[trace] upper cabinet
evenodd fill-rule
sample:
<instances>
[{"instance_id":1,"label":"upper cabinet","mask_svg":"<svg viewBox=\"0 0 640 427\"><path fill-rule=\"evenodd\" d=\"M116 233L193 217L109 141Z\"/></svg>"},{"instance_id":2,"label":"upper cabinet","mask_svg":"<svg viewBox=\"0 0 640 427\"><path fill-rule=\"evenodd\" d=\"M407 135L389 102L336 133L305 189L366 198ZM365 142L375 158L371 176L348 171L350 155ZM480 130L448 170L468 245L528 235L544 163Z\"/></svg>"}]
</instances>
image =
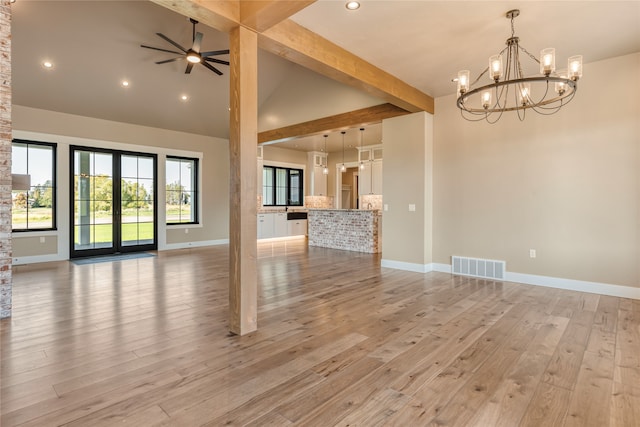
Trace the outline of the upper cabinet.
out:
<instances>
[{"instance_id":1,"label":"upper cabinet","mask_svg":"<svg viewBox=\"0 0 640 427\"><path fill-rule=\"evenodd\" d=\"M314 196L327 196L327 175L323 173L326 166L327 168L327 154L319 152L309 152L308 155L309 163L311 167L310 180L310 188L309 195Z\"/></svg>"},{"instance_id":2,"label":"upper cabinet","mask_svg":"<svg viewBox=\"0 0 640 427\"><path fill-rule=\"evenodd\" d=\"M359 148L359 161L365 162L370 161L382 160L383 156L383 150L382 145L375 145L369 146Z\"/></svg>"}]
</instances>

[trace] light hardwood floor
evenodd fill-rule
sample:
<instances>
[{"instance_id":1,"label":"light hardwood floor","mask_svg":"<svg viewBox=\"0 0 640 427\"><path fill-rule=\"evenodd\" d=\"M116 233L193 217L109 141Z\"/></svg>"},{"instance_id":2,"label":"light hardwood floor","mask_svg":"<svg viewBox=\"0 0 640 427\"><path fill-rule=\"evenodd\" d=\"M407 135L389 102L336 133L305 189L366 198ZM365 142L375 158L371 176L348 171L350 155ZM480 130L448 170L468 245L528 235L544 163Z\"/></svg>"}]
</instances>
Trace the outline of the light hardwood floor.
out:
<instances>
[{"instance_id":1,"label":"light hardwood floor","mask_svg":"<svg viewBox=\"0 0 640 427\"><path fill-rule=\"evenodd\" d=\"M516 284L487 281L439 273L422 274L379 268L380 256L308 247L301 240L259 244L259 331L241 338L227 334L228 247L224 246L163 252L152 258L82 265L65 262L15 267L13 318L1 322L1 426L149 426L153 425L206 426L236 425L361 426L389 425L406 426L640 426L640 301Z\"/></svg>"}]
</instances>

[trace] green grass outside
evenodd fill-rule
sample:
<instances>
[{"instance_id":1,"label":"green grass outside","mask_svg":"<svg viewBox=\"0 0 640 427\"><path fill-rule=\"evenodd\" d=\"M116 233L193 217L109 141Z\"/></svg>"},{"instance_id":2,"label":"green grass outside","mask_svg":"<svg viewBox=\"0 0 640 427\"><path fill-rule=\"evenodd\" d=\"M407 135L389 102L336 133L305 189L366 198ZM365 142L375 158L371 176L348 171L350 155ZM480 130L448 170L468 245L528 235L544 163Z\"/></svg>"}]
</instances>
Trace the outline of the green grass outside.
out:
<instances>
[{"instance_id":1,"label":"green grass outside","mask_svg":"<svg viewBox=\"0 0 640 427\"><path fill-rule=\"evenodd\" d=\"M153 223L124 223L122 226L122 241L149 240L153 240ZM112 241L112 224L98 224L88 226L90 235L92 236L91 243L106 243ZM79 226L76 226L75 243L79 245Z\"/></svg>"}]
</instances>

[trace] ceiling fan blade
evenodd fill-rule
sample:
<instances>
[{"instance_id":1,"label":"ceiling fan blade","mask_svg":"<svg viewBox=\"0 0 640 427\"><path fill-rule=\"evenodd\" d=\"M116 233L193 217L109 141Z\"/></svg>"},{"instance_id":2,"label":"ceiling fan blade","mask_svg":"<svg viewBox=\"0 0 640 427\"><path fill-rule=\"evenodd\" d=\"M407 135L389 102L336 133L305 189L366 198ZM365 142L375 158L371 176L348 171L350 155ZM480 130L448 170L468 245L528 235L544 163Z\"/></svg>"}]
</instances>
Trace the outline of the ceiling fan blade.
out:
<instances>
[{"instance_id":1,"label":"ceiling fan blade","mask_svg":"<svg viewBox=\"0 0 640 427\"><path fill-rule=\"evenodd\" d=\"M153 47L145 45L140 45L141 47L154 50L170 53L181 55L184 54L181 52L173 51L165 49Z\"/></svg>"},{"instance_id":2,"label":"ceiling fan blade","mask_svg":"<svg viewBox=\"0 0 640 427\"><path fill-rule=\"evenodd\" d=\"M194 63L189 62L187 65L185 72L185 74L190 74L192 69L194 65Z\"/></svg>"},{"instance_id":3,"label":"ceiling fan blade","mask_svg":"<svg viewBox=\"0 0 640 427\"><path fill-rule=\"evenodd\" d=\"M230 65L231 64L227 61L225 61L213 58L203 58L203 60L220 64L226 65Z\"/></svg>"},{"instance_id":4,"label":"ceiling fan blade","mask_svg":"<svg viewBox=\"0 0 640 427\"><path fill-rule=\"evenodd\" d=\"M203 34L199 32L195 35L193 43L192 50L198 53L199 53L203 36Z\"/></svg>"},{"instance_id":5,"label":"ceiling fan blade","mask_svg":"<svg viewBox=\"0 0 640 427\"><path fill-rule=\"evenodd\" d=\"M179 49L183 52L185 53L188 51L183 47L181 46L177 43L167 37L161 33L155 33L164 40L168 42Z\"/></svg>"},{"instance_id":6,"label":"ceiling fan blade","mask_svg":"<svg viewBox=\"0 0 640 427\"><path fill-rule=\"evenodd\" d=\"M220 55L229 54L230 51L228 49L226 50L221 50L204 52L200 52L200 53L202 57L215 56Z\"/></svg>"},{"instance_id":7,"label":"ceiling fan blade","mask_svg":"<svg viewBox=\"0 0 640 427\"><path fill-rule=\"evenodd\" d=\"M218 75L223 75L223 73L216 68L205 62L201 62L201 64L212 71Z\"/></svg>"},{"instance_id":8,"label":"ceiling fan blade","mask_svg":"<svg viewBox=\"0 0 640 427\"><path fill-rule=\"evenodd\" d=\"M184 57L177 57L179 58L174 58L166 60L155 62L155 64L161 64L173 62L179 60L183 58Z\"/></svg>"}]
</instances>

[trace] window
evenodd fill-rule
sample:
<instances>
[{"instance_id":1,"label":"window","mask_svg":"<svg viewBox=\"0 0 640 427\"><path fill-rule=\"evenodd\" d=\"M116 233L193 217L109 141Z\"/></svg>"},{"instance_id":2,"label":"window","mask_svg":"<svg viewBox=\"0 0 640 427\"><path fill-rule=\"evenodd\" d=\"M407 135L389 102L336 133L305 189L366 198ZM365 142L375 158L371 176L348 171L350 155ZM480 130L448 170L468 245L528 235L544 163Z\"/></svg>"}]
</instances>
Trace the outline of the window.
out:
<instances>
[{"instance_id":1,"label":"window","mask_svg":"<svg viewBox=\"0 0 640 427\"><path fill-rule=\"evenodd\" d=\"M302 169L297 169L269 166L263 166L263 206L303 206L303 173Z\"/></svg>"},{"instance_id":2,"label":"window","mask_svg":"<svg viewBox=\"0 0 640 427\"><path fill-rule=\"evenodd\" d=\"M49 143L14 140L12 146L12 174L28 176L27 186L23 187L18 183L17 176L13 186L18 188L12 189L12 230L19 231L52 230L56 228L55 217L56 203L55 164L56 145Z\"/></svg>"},{"instance_id":3,"label":"window","mask_svg":"<svg viewBox=\"0 0 640 427\"><path fill-rule=\"evenodd\" d=\"M198 194L197 182L198 172L198 159L173 157L168 156L166 162L166 218L167 224L198 223L197 211L198 212L197 202Z\"/></svg>"}]
</instances>

